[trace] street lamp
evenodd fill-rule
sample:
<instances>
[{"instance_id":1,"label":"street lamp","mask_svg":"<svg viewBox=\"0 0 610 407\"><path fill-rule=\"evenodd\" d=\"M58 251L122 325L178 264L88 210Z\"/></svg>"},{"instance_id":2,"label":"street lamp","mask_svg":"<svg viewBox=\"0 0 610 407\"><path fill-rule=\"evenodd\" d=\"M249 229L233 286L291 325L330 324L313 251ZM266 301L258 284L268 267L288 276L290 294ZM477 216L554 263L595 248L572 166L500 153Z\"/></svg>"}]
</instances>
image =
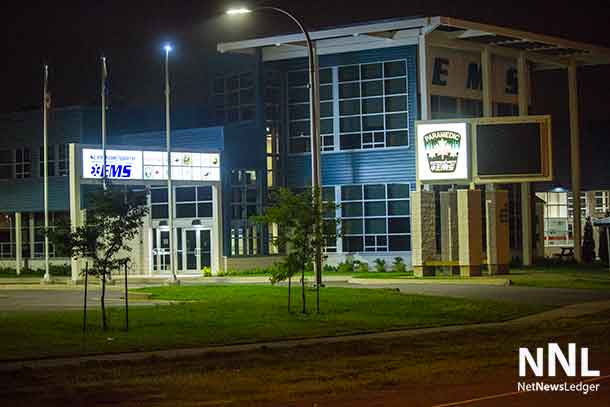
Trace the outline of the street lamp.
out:
<instances>
[{"instance_id":1,"label":"street lamp","mask_svg":"<svg viewBox=\"0 0 610 407\"><path fill-rule=\"evenodd\" d=\"M165 102L166 132L167 166L168 211L169 245L169 254L171 277L171 283L175 284L178 283L176 272L176 263L174 241L174 218L173 213L174 207L171 174L171 148L170 103L169 65L169 54L172 50L172 46L169 44L165 44L163 48L165 52Z\"/></svg>"},{"instance_id":2,"label":"street lamp","mask_svg":"<svg viewBox=\"0 0 610 407\"><path fill-rule=\"evenodd\" d=\"M314 42L312 40L309 33L301 20L292 14L280 8L268 6L264 6L251 9L243 7L226 10L226 14L231 16L247 14L257 11L263 11L267 10L277 12L286 15L296 23L304 35L307 45L308 52L309 72L310 108L310 123L312 163L312 191L315 210L320 211L321 174L320 169L320 152L319 121L320 102L319 97L319 78L317 56ZM320 248L318 247L315 254L314 268L316 277L316 286L319 288L322 283L321 275L322 265L322 254ZM315 236L319 236L318 223L316 221L314 232Z\"/></svg>"}]
</instances>

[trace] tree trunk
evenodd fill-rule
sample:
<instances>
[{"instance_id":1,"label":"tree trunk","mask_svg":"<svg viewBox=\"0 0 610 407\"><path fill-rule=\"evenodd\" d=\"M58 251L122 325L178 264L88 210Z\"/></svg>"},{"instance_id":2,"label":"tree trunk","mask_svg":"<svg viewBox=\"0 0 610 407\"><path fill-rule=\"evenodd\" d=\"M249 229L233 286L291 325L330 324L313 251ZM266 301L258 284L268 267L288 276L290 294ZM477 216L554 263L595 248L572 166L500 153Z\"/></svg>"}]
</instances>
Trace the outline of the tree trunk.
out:
<instances>
[{"instance_id":1,"label":"tree trunk","mask_svg":"<svg viewBox=\"0 0 610 407\"><path fill-rule=\"evenodd\" d=\"M302 293L302 313L305 314L306 314L306 301L305 282L305 276L304 278L305 272L304 266L303 264L302 269L301 283Z\"/></svg>"},{"instance_id":2,"label":"tree trunk","mask_svg":"<svg viewBox=\"0 0 610 407\"><path fill-rule=\"evenodd\" d=\"M291 278L289 275L288 280L288 311L290 314L291 308Z\"/></svg>"},{"instance_id":3,"label":"tree trunk","mask_svg":"<svg viewBox=\"0 0 610 407\"><path fill-rule=\"evenodd\" d=\"M105 332L107 329L106 311L105 308L105 297L106 281L106 277L104 273L102 276L102 288L101 301L102 321L102 327Z\"/></svg>"}]
</instances>

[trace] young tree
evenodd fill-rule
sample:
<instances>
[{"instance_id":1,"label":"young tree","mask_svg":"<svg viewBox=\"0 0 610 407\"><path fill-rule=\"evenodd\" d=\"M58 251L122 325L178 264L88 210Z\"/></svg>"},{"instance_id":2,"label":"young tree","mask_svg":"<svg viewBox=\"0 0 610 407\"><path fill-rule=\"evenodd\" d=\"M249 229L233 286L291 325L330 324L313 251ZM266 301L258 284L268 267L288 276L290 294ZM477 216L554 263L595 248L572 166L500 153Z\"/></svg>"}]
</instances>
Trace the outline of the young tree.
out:
<instances>
[{"instance_id":1,"label":"young tree","mask_svg":"<svg viewBox=\"0 0 610 407\"><path fill-rule=\"evenodd\" d=\"M270 204L266 209L264 215L252 217L255 223L265 225L274 224L278 225L280 232L273 243L279 247L286 249L287 256L280 266L275 268L277 272L272 278L272 282L288 280L295 274L301 273L301 297L302 313L306 313L305 278L305 271L312 269L316 248L323 248L328 240L336 235L336 221L329 208L335 208L335 204L316 204L313 199L314 195L311 191L296 194L287 189L280 189L271 193L269 200Z\"/></svg>"},{"instance_id":2,"label":"young tree","mask_svg":"<svg viewBox=\"0 0 610 407\"><path fill-rule=\"evenodd\" d=\"M146 199L144 194L121 190L109 185L108 189L92 192L89 197L89 204L84 225L71 230L68 226L48 232L56 245L65 248L72 258L89 258L92 263L88 270L88 275L99 278L102 286L101 302L102 320L102 329L107 330L107 323L105 303L106 284L113 270L117 270L130 262L129 252L132 250L128 242L135 237L143 223L143 217L147 214Z\"/></svg>"}]
</instances>

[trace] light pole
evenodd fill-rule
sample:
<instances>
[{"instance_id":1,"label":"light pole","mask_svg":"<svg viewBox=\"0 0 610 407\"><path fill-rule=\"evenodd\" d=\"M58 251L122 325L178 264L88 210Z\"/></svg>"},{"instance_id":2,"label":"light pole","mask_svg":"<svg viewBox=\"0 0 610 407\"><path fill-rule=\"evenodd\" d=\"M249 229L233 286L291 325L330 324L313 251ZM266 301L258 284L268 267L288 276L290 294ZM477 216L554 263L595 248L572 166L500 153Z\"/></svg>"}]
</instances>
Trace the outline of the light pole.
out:
<instances>
[{"instance_id":1,"label":"light pole","mask_svg":"<svg viewBox=\"0 0 610 407\"><path fill-rule=\"evenodd\" d=\"M166 136L167 162L167 179L168 201L168 217L169 239L169 259L171 275L171 283L178 283L176 272L176 268L174 240L174 219L173 212L174 208L173 197L171 173L171 137L170 114L170 94L169 71L169 54L172 50L171 45L167 44L163 48L165 52L165 102Z\"/></svg>"},{"instance_id":2,"label":"light pole","mask_svg":"<svg viewBox=\"0 0 610 407\"><path fill-rule=\"evenodd\" d=\"M267 10L277 12L286 15L296 23L304 35L307 44L309 69L310 111L311 167L312 183L312 191L314 208L320 215L321 207L321 181L320 158L319 114L320 110L318 60L315 45L309 33L301 20L287 11L280 8L268 6L263 6L252 9L244 8L237 8L231 9L226 12L229 15L241 15L251 13L255 11L263 11ZM316 285L318 290L322 283L321 270L322 272L322 254L320 246L316 244L316 249L314 267L316 278ZM316 222L314 226L314 235L317 239L321 234L321 230L318 230L320 225Z\"/></svg>"}]
</instances>

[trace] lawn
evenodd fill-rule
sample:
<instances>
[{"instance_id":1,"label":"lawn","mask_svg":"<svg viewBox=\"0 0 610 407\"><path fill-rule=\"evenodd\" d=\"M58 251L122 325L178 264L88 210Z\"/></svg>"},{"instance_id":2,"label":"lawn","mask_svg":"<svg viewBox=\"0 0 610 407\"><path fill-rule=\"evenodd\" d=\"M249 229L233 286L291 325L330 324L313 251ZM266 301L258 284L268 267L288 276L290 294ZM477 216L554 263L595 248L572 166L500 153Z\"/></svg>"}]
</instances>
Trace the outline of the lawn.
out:
<instances>
[{"instance_id":1,"label":"lawn","mask_svg":"<svg viewBox=\"0 0 610 407\"><path fill-rule=\"evenodd\" d=\"M322 313L302 315L297 312L299 289L293 291L293 314L288 314L286 307L286 288L269 286L187 286L183 287L152 287L138 290L151 293L155 299L181 301L168 305L130 308L130 330L128 334L122 330L124 315L122 308L110 309L111 331L104 333L99 328L99 314L96 309L90 312L90 330L86 336L81 333L82 313L77 311L49 312L0 312L0 345L3 350L0 360L128 351L133 351L268 341L281 339L326 336L411 328L478 323L507 320L549 309L545 307L508 303L410 295L404 295L394 291L373 289L328 288L322 289L321 304ZM315 303L315 291L309 291L307 299L311 311Z\"/></svg>"}]
</instances>

